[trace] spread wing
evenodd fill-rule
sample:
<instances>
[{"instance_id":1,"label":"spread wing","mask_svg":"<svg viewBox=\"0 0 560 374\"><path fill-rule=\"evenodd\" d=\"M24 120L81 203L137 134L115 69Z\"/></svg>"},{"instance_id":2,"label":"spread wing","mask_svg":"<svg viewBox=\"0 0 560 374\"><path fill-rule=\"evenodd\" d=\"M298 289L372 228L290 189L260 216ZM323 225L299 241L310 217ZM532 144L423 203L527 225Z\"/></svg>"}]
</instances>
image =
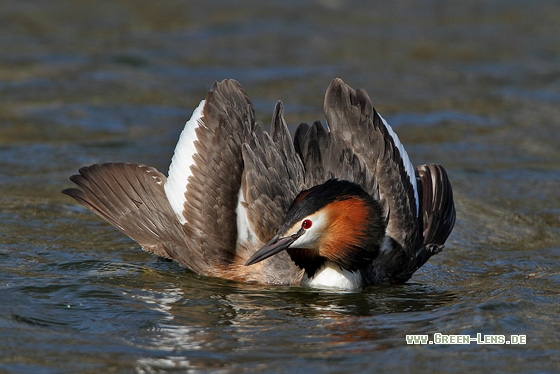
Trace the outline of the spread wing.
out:
<instances>
[{"instance_id":1,"label":"spread wing","mask_svg":"<svg viewBox=\"0 0 560 374\"><path fill-rule=\"evenodd\" d=\"M283 117L283 108L282 103L278 102L275 108L270 133L263 130L262 124L256 123L251 132L249 141L244 144L242 150L244 166L237 210L238 243L236 252L237 258L236 263L242 265L236 269L242 273L252 269L257 269L258 274L252 273L249 279L255 279L259 278L262 283L299 284L303 273L294 263L286 252L282 252L262 262L258 268L243 266L255 251L266 243L276 234L284 219L289 207L296 196L304 187L303 166L301 161L295 152L291 137Z\"/></svg>"},{"instance_id":2,"label":"spread wing","mask_svg":"<svg viewBox=\"0 0 560 374\"><path fill-rule=\"evenodd\" d=\"M186 233L186 242L188 247L197 248L206 262L212 267L231 263L235 255L237 237L236 210L241 183L243 167L242 145L248 140L254 123L254 108L249 96L238 82L233 80L225 80L214 84L204 100L186 125L176 147L165 186L165 192ZM188 252L174 259L182 263L189 263Z\"/></svg>"},{"instance_id":3,"label":"spread wing","mask_svg":"<svg viewBox=\"0 0 560 374\"><path fill-rule=\"evenodd\" d=\"M197 253L188 250L184 238L183 227L176 218L163 189L166 177L154 168L143 165L122 163L106 163L80 168L79 173L70 178L79 188L66 189L61 192L72 197L141 245L143 249L162 257L173 258L179 253L186 251L190 252L191 258L190 266L194 271L205 272L204 262L196 258Z\"/></svg>"},{"instance_id":4,"label":"spread wing","mask_svg":"<svg viewBox=\"0 0 560 374\"><path fill-rule=\"evenodd\" d=\"M387 234L394 239L405 249L413 249L422 242L418 228L418 212L419 208L417 184L414 169L408 155L398 137L387 123L375 110L367 93L361 89L355 91L339 79L335 79L328 88L325 98L324 109L330 131L334 135L345 141L365 166L369 173L367 177L375 180L362 185L366 191L378 197L385 210L387 221Z\"/></svg>"},{"instance_id":5,"label":"spread wing","mask_svg":"<svg viewBox=\"0 0 560 374\"><path fill-rule=\"evenodd\" d=\"M262 246L274 236L284 220L287 211L297 194L304 188L304 172L302 163L296 153L287 127L283 117L283 104L279 101L275 107L270 134L264 131L261 124L257 124L251 134L251 140L243 147L243 158L245 166L242 183L243 203L252 231L258 240L258 245Z\"/></svg>"},{"instance_id":6,"label":"spread wing","mask_svg":"<svg viewBox=\"0 0 560 374\"><path fill-rule=\"evenodd\" d=\"M62 191L74 198L139 243L145 250L174 260L200 274L213 275L235 263L244 264L252 252L271 238L280 225L290 204L303 185L303 167L293 148L289 132L282 114L282 103L277 103L270 134L264 131L260 123L255 123L254 108L250 98L238 82L230 79L214 84L206 97L195 110L182 132L170 166L168 179L156 169L142 165L115 163L91 166L80 169L80 174L70 178L79 187ZM268 263L266 270L272 274L288 274L288 278L298 280L301 276L301 272L286 255Z\"/></svg>"}]
</instances>

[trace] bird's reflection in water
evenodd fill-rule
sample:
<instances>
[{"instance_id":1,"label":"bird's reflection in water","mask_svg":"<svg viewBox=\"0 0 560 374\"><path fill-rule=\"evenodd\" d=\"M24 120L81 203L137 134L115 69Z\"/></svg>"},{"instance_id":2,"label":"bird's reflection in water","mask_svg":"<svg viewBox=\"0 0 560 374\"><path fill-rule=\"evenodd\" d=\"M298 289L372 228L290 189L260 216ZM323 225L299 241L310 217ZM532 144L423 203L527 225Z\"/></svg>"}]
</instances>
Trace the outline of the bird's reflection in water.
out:
<instances>
[{"instance_id":1,"label":"bird's reflection in water","mask_svg":"<svg viewBox=\"0 0 560 374\"><path fill-rule=\"evenodd\" d=\"M454 294L418 284L408 284L400 286L372 287L360 293L343 293L292 287L279 287L245 284L191 275L180 285L168 288L162 292L146 290L141 297L148 307L160 312L161 317L150 330L149 338L142 339L151 356L138 359L139 368L212 368L227 364L224 360L234 352L239 355L262 356L274 355L282 345L282 352L291 351L295 356L309 354L327 356L347 351L385 349L396 344L402 345L407 330L411 333L420 333L430 326L426 311L434 311L435 315L446 314L441 309L457 298ZM402 339L397 342L393 336L403 330ZM262 347L262 341L269 343Z\"/></svg>"}]
</instances>

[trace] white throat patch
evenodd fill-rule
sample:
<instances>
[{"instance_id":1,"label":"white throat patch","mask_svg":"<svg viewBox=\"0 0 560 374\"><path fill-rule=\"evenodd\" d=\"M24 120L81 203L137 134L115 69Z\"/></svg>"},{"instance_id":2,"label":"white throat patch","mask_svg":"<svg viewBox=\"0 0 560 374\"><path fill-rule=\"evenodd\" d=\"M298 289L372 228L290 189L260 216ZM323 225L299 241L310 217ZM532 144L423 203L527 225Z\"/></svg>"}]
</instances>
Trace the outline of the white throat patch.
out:
<instances>
[{"instance_id":1,"label":"white throat patch","mask_svg":"<svg viewBox=\"0 0 560 374\"><path fill-rule=\"evenodd\" d=\"M327 262L324 267L318 270L313 278L308 278L306 274L302 280L301 285L307 287L318 288L337 289L350 291L353 290L358 290L362 288L362 283L361 274L358 272L353 272L342 269L337 265L331 262Z\"/></svg>"}]
</instances>

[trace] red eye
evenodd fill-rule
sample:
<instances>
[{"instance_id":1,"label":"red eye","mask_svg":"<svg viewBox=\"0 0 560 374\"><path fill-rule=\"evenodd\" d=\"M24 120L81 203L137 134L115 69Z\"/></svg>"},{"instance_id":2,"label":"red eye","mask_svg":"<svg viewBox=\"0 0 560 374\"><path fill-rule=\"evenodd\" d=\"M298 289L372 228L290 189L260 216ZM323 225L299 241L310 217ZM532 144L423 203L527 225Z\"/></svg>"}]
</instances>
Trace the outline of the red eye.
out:
<instances>
[{"instance_id":1,"label":"red eye","mask_svg":"<svg viewBox=\"0 0 560 374\"><path fill-rule=\"evenodd\" d=\"M312 221L308 219L305 219L302 223L301 227L304 229L308 229L311 228L312 224Z\"/></svg>"}]
</instances>

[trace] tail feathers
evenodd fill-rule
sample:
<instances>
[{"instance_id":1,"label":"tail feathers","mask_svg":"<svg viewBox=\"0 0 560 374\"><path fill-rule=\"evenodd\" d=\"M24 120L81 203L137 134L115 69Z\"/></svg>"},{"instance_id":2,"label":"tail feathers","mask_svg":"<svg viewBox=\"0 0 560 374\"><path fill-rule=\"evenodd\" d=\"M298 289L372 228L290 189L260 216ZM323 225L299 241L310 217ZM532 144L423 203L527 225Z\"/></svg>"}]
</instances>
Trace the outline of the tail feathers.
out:
<instances>
[{"instance_id":1,"label":"tail feathers","mask_svg":"<svg viewBox=\"0 0 560 374\"><path fill-rule=\"evenodd\" d=\"M123 163L106 163L80 168L79 173L70 178L79 188L66 189L61 192L70 196L121 231L141 245L144 250L162 257L171 258L198 273L203 273L207 272L207 266L201 253L191 251L186 247L183 228L179 222L166 197L163 187L166 180L165 176L154 168L143 165Z\"/></svg>"},{"instance_id":2,"label":"tail feathers","mask_svg":"<svg viewBox=\"0 0 560 374\"><path fill-rule=\"evenodd\" d=\"M419 165L416 169L419 180L421 201L421 208L420 212L421 216L423 239L423 245L415 254L414 261L410 262L408 277L412 276L415 271L425 264L430 257L442 251L445 243L453 228L455 223L456 213L453 200L452 188L445 170L442 166L434 164ZM403 272L403 279L407 277L407 272Z\"/></svg>"},{"instance_id":3,"label":"tail feathers","mask_svg":"<svg viewBox=\"0 0 560 374\"><path fill-rule=\"evenodd\" d=\"M454 205L452 188L445 170L442 166L434 164L427 164L416 167L421 187L421 210L420 212L422 216L424 245L443 246L453 228L455 223L456 213Z\"/></svg>"},{"instance_id":4,"label":"tail feathers","mask_svg":"<svg viewBox=\"0 0 560 374\"><path fill-rule=\"evenodd\" d=\"M415 254L411 254L402 247L395 241L393 249L389 251L382 252L373 262L371 266L366 269L362 275L367 284L402 284L409 280L416 271L426 263L429 258L438 253L443 249L443 245L430 244L421 247Z\"/></svg>"},{"instance_id":5,"label":"tail feathers","mask_svg":"<svg viewBox=\"0 0 560 374\"><path fill-rule=\"evenodd\" d=\"M364 276L373 284L397 284L406 282L417 270L427 262L429 258L443 250L445 242L453 229L456 215L451 184L443 167L435 164L419 165L416 170L419 183L420 196L421 200L420 209L422 228L423 242L417 243L421 246L414 252L409 251L418 247L403 247L396 242L392 243L392 249L384 252L375 260Z\"/></svg>"}]
</instances>

